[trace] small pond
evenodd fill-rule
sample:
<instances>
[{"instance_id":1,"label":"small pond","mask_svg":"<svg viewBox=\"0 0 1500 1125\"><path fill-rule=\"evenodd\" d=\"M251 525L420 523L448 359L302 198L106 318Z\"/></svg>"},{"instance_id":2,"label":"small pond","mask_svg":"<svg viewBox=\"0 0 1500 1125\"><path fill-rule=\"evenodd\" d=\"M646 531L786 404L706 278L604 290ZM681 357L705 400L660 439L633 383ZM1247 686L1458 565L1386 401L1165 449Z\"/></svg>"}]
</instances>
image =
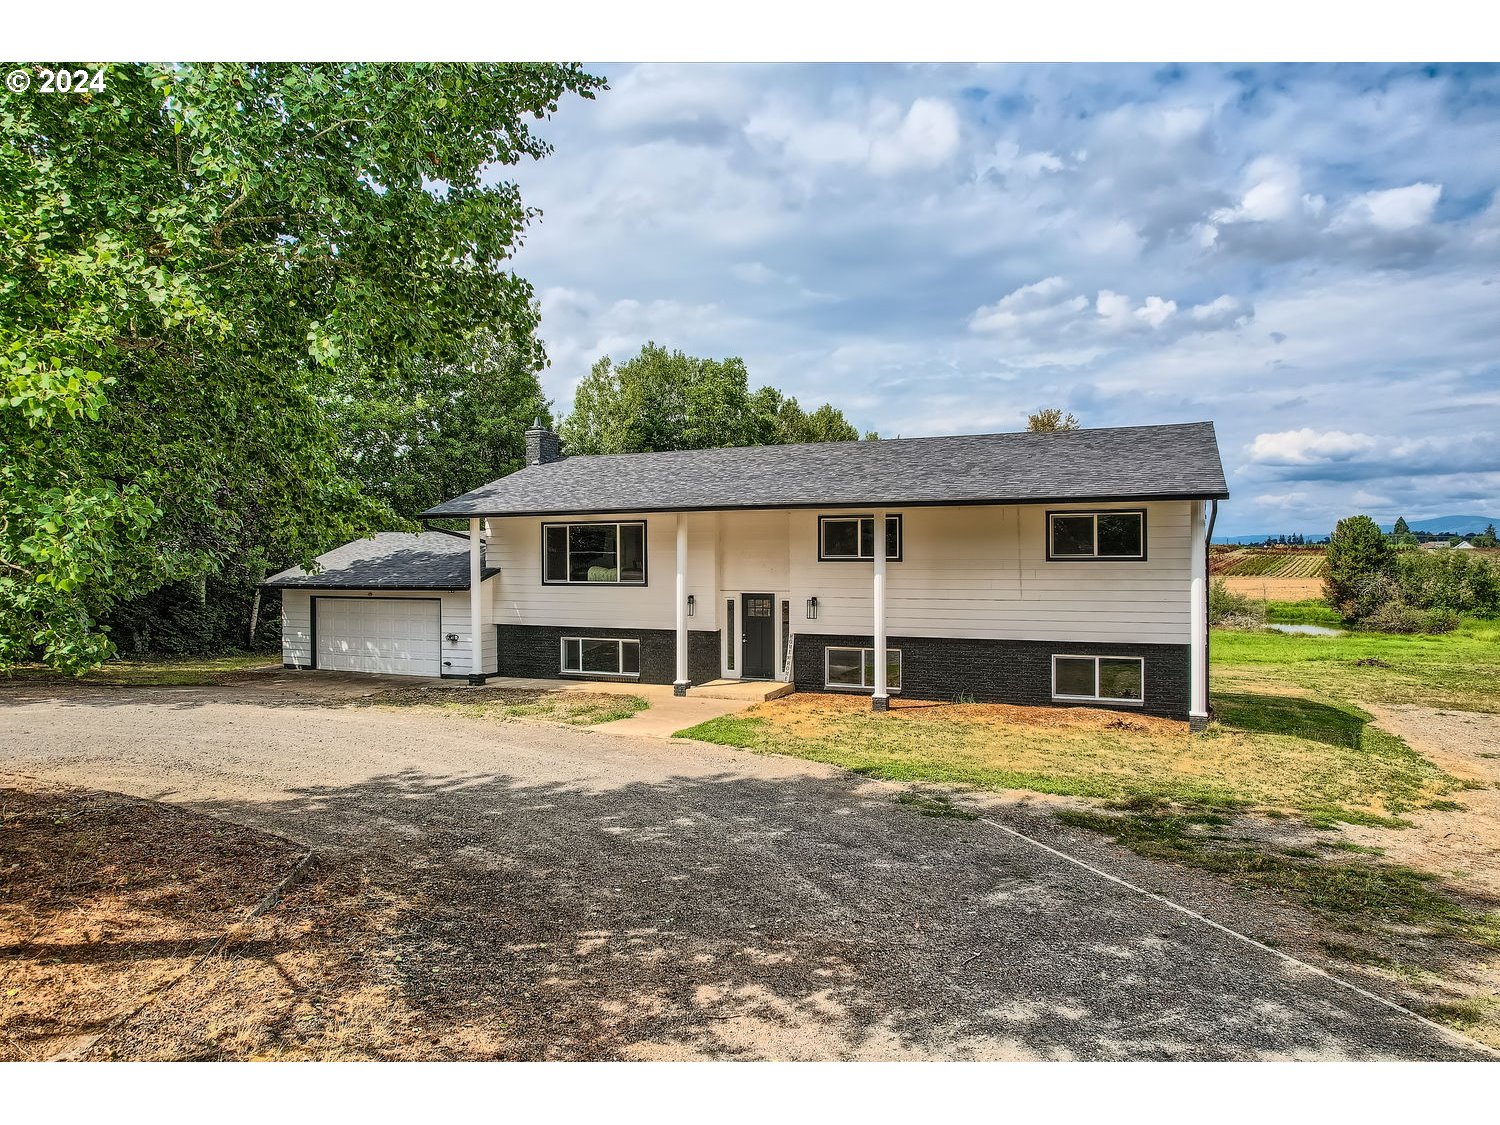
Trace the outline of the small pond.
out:
<instances>
[{"instance_id":1,"label":"small pond","mask_svg":"<svg viewBox=\"0 0 1500 1125\"><path fill-rule=\"evenodd\" d=\"M1265 628L1284 633L1323 636L1342 636L1347 631L1313 624L1267 624Z\"/></svg>"}]
</instances>

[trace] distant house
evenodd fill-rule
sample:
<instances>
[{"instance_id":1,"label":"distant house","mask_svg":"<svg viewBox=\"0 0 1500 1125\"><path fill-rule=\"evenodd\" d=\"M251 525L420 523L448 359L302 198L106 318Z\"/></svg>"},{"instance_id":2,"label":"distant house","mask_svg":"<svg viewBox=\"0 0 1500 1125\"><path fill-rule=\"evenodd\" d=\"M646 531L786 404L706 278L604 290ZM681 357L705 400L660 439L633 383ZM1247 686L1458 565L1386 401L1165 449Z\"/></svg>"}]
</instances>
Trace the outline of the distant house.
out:
<instances>
[{"instance_id":1,"label":"distant house","mask_svg":"<svg viewBox=\"0 0 1500 1125\"><path fill-rule=\"evenodd\" d=\"M1457 550L1473 550L1477 549L1474 544L1466 540L1462 540L1453 546L1452 549Z\"/></svg>"},{"instance_id":2,"label":"distant house","mask_svg":"<svg viewBox=\"0 0 1500 1125\"><path fill-rule=\"evenodd\" d=\"M322 555L316 574L295 567L267 581L283 592L285 666L417 675L553 677L671 683L679 694L712 679L761 680L793 684L797 690L865 693L879 711L893 694L1026 704L1102 705L1203 722L1207 719L1206 537L1213 509L1228 495L1212 423L1033 433L1013 433L601 456L563 456L556 433L528 430L526 468L421 513L422 519L465 518L470 533L385 534Z\"/></svg>"},{"instance_id":3,"label":"distant house","mask_svg":"<svg viewBox=\"0 0 1500 1125\"><path fill-rule=\"evenodd\" d=\"M1426 541L1419 544L1420 548L1424 550L1445 550L1449 549L1447 541Z\"/></svg>"}]
</instances>

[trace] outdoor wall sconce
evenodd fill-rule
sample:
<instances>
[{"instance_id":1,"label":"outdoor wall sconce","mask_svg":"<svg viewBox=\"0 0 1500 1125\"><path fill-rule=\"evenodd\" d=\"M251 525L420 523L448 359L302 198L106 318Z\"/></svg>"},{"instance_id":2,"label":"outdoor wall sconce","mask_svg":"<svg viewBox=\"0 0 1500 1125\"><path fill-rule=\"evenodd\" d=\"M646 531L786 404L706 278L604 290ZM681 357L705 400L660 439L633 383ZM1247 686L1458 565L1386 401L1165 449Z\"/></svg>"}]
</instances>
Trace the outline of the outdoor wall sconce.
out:
<instances>
[{"instance_id":1,"label":"outdoor wall sconce","mask_svg":"<svg viewBox=\"0 0 1500 1125\"><path fill-rule=\"evenodd\" d=\"M456 645L460 639L457 633L449 633L444 637L448 643L452 645Z\"/></svg>"},{"instance_id":2,"label":"outdoor wall sconce","mask_svg":"<svg viewBox=\"0 0 1500 1125\"><path fill-rule=\"evenodd\" d=\"M818 599L815 595L807 599L806 604L806 618L809 620L816 620L818 616Z\"/></svg>"},{"instance_id":3,"label":"outdoor wall sconce","mask_svg":"<svg viewBox=\"0 0 1500 1125\"><path fill-rule=\"evenodd\" d=\"M695 596L691 594L687 595L686 608L687 617L691 617L695 615Z\"/></svg>"}]
</instances>

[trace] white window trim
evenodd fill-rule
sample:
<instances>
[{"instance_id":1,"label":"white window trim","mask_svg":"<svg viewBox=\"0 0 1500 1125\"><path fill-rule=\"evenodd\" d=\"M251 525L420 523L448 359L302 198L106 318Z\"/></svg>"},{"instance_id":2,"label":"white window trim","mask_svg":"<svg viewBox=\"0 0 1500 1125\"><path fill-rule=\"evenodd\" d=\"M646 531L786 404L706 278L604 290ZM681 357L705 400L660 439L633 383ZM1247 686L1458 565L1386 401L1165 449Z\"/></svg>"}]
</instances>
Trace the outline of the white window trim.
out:
<instances>
[{"instance_id":1,"label":"white window trim","mask_svg":"<svg viewBox=\"0 0 1500 1125\"><path fill-rule=\"evenodd\" d=\"M875 519L871 513L859 514L818 515L817 544L819 561L841 562L846 561L873 561L873 555L869 556L858 553L861 536L862 521ZM827 551L823 527L830 522L856 522L856 554L835 554ZM902 513L886 513L887 524L894 521L896 528L896 553L887 555L887 562L901 562L904 557L904 521Z\"/></svg>"},{"instance_id":2,"label":"white window trim","mask_svg":"<svg viewBox=\"0 0 1500 1125\"><path fill-rule=\"evenodd\" d=\"M825 646L825 690L853 692L873 692L874 684L864 684L865 654L869 653L873 664L874 647ZM834 652L860 652L861 684L855 685L831 682L829 675L830 654ZM899 667L904 673L904 663L901 649L896 647L887 647L887 657L895 656ZM888 691L892 694L900 694L901 688L888 686Z\"/></svg>"},{"instance_id":3,"label":"white window trim","mask_svg":"<svg viewBox=\"0 0 1500 1125\"><path fill-rule=\"evenodd\" d=\"M1071 561L1086 560L1109 561L1145 561L1147 557L1147 522L1145 509L1131 509L1065 510L1050 510L1046 512L1046 558L1050 561ZM1101 515L1133 515L1138 517L1140 525L1140 549L1138 553L1119 555L1103 555L1099 553L1098 520ZM1060 553L1055 548L1053 521L1057 518L1089 518L1092 522L1093 552L1085 554Z\"/></svg>"},{"instance_id":4,"label":"white window trim","mask_svg":"<svg viewBox=\"0 0 1500 1125\"><path fill-rule=\"evenodd\" d=\"M1143 657L1111 654L1056 653L1051 656L1051 695L1053 700L1077 702L1106 703L1123 706L1144 706L1147 693L1146 676ZM1133 661L1141 666L1141 699L1130 699L1106 697L1099 694L1099 663L1102 659ZM1089 660L1093 662L1095 694L1087 696L1059 694L1057 687L1057 663L1059 659Z\"/></svg>"},{"instance_id":5,"label":"white window trim","mask_svg":"<svg viewBox=\"0 0 1500 1125\"><path fill-rule=\"evenodd\" d=\"M648 586L649 569L648 563L647 524L646 520L626 520L622 521L543 521L542 526L542 581L544 585L613 586ZM569 529L565 537L567 545L564 556L564 573L571 576L571 529L575 527L614 527L616 536L616 578L612 581L575 580L570 577L560 578L549 578L547 574L548 551L547 536L549 529L556 527ZM642 578L638 580L626 580L620 577L620 529L624 526L639 526L642 530Z\"/></svg>"},{"instance_id":6,"label":"white window trim","mask_svg":"<svg viewBox=\"0 0 1500 1125\"><path fill-rule=\"evenodd\" d=\"M639 670L639 640L631 638L616 638L573 636L560 637L559 663L561 675L608 677L639 680L640 671L632 672L617 671L613 672L586 670L582 669L582 645L589 642L600 643L614 643L616 647L618 668L623 666L623 645L632 644L637 646L637 666ZM570 641L580 642L580 669L569 669L566 665L567 646Z\"/></svg>"}]
</instances>

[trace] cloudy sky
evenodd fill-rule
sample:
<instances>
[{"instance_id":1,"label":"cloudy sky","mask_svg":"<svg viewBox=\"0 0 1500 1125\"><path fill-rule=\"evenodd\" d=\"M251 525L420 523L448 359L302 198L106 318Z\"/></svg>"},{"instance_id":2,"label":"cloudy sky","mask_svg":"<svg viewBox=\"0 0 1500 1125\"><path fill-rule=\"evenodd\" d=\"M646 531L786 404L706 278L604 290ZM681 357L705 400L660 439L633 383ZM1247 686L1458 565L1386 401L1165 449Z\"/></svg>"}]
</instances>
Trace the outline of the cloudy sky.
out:
<instances>
[{"instance_id":1,"label":"cloudy sky","mask_svg":"<svg viewBox=\"0 0 1500 1125\"><path fill-rule=\"evenodd\" d=\"M1215 420L1234 498L1221 510L1221 534L1326 530L1337 517L1363 510L1381 519L1500 511L1500 68L1314 67L599 65L612 87L594 103L573 101L541 129L557 150L543 162L507 171L543 214L516 261L537 288L552 365L543 382L561 410L598 356L627 357L648 339L704 356L744 356L754 383L771 383L809 403L832 400L860 427L890 436L1020 429L1037 406L1064 406L1089 426Z\"/></svg>"}]
</instances>

